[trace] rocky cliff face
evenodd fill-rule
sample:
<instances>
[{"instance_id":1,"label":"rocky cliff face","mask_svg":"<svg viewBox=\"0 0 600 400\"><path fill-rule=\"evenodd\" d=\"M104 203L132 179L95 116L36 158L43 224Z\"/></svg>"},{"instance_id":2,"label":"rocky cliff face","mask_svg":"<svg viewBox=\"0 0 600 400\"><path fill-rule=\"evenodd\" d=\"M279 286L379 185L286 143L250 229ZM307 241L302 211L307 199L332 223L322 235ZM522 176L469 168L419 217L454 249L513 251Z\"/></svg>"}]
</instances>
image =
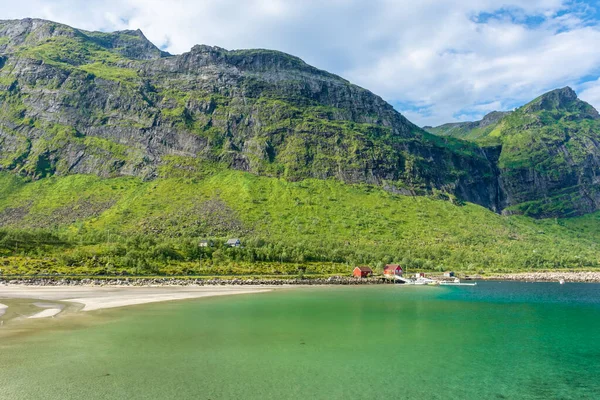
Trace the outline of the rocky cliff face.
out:
<instances>
[{"instance_id":1,"label":"rocky cliff face","mask_svg":"<svg viewBox=\"0 0 600 400\"><path fill-rule=\"evenodd\" d=\"M464 125L458 136L474 141L488 152L499 152L497 159L500 193L498 205L508 213L523 213L537 217L566 216L582 214L600 209L600 115L592 106L578 99L574 91L569 87L549 92L509 114L495 114L501 118L489 119L483 130L484 121ZM453 136L458 132L447 125L431 129L432 132Z\"/></svg>"},{"instance_id":2,"label":"rocky cliff face","mask_svg":"<svg viewBox=\"0 0 600 400\"><path fill-rule=\"evenodd\" d=\"M133 175L149 179L165 176L191 176L209 169L225 167L294 180L309 178L335 178L346 182L377 184L402 193L423 193L438 189L498 211L498 185L494 166L478 146L451 138L439 138L416 127L379 97L332 74L311 67L298 58L279 52L264 50L228 51L217 47L196 46L189 52L175 57L160 51L138 31L106 33L88 32L47 21L26 19L18 21L0 21L0 168L37 179L47 176L82 173L104 176Z\"/></svg>"}]
</instances>

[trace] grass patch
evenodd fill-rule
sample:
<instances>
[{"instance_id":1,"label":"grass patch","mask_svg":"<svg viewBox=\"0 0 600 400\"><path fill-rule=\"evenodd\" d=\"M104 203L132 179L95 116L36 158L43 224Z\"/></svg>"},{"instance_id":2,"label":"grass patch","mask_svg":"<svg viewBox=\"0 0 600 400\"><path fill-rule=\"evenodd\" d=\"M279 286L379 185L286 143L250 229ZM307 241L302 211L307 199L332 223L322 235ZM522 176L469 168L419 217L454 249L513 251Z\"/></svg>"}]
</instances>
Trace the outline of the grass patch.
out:
<instances>
[{"instance_id":1,"label":"grass patch","mask_svg":"<svg viewBox=\"0 0 600 400\"><path fill-rule=\"evenodd\" d=\"M97 63L88 64L80 66L79 68L84 71L88 73L93 75L98 78L120 82L134 82L139 78L137 72L131 69L119 67L104 63L100 62L95 62Z\"/></svg>"}]
</instances>

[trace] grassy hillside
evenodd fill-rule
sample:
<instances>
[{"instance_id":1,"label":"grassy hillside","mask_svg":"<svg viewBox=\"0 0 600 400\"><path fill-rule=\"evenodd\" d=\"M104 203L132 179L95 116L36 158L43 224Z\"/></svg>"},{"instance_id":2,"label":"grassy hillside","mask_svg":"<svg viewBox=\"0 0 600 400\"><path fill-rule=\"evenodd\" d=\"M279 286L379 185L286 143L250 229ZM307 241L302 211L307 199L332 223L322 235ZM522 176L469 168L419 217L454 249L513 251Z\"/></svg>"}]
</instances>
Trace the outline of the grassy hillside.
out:
<instances>
[{"instance_id":1,"label":"grassy hillside","mask_svg":"<svg viewBox=\"0 0 600 400\"><path fill-rule=\"evenodd\" d=\"M41 273L81 274L295 274L299 265L307 266L307 272L325 274L348 273L354 265L368 264L380 269L384 263L398 262L410 268L437 271L451 269L474 273L511 271L519 269L597 268L600 233L595 215L571 219L534 220L524 217L504 217L472 204L462 204L440 192L436 197L402 197L367 185L349 186L333 180L310 180L291 182L234 171L212 171L202 178L164 178L149 182L133 178L104 179L83 175L52 177L30 182L10 174L0 174L0 267L5 275ZM225 248L222 243L229 237L240 237L245 245L240 249ZM213 239L216 247L202 248L197 245L204 239Z\"/></svg>"}]
</instances>

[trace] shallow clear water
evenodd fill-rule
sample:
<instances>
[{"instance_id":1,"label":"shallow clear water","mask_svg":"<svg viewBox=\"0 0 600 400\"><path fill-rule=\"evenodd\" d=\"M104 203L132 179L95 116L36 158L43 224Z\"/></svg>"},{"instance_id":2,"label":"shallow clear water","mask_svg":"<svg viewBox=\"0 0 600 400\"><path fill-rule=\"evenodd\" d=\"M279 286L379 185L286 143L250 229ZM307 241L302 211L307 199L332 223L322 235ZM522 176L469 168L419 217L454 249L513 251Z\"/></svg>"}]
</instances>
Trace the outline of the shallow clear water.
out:
<instances>
[{"instance_id":1,"label":"shallow clear water","mask_svg":"<svg viewBox=\"0 0 600 400\"><path fill-rule=\"evenodd\" d=\"M482 282L476 287L344 287L286 290L269 293L156 304L102 312L83 317L75 317L34 334L3 339L0 348L0 399L276 399L299 398L332 399L600 399L600 285L508 283Z\"/></svg>"}]
</instances>

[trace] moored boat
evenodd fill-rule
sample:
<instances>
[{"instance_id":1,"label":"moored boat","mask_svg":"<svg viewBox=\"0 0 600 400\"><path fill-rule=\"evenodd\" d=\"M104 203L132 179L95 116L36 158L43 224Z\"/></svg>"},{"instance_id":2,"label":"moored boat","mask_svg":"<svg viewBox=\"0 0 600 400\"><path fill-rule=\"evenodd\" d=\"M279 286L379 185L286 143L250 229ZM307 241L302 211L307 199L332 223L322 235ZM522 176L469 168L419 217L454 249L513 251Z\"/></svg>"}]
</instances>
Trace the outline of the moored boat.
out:
<instances>
[{"instance_id":1,"label":"moored boat","mask_svg":"<svg viewBox=\"0 0 600 400\"><path fill-rule=\"evenodd\" d=\"M439 282L440 285L447 286L476 286L477 284L476 282L472 283L462 283L459 278L455 278L454 281L443 281Z\"/></svg>"}]
</instances>

